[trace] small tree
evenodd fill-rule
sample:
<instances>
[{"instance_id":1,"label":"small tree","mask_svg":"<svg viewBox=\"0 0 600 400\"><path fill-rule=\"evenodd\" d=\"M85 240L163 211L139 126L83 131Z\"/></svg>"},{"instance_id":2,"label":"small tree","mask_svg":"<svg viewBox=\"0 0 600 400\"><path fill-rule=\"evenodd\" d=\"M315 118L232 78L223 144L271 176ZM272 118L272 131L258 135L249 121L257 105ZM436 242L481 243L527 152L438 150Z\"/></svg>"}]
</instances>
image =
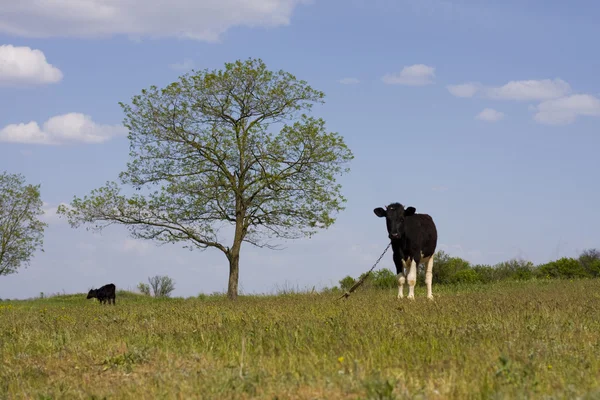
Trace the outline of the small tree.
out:
<instances>
[{"instance_id":1,"label":"small tree","mask_svg":"<svg viewBox=\"0 0 600 400\"><path fill-rule=\"evenodd\" d=\"M154 297L169 297L172 291L174 291L175 287L173 280L167 276L159 276L157 275L148 279Z\"/></svg>"},{"instance_id":2,"label":"small tree","mask_svg":"<svg viewBox=\"0 0 600 400\"><path fill-rule=\"evenodd\" d=\"M20 174L10 174L3 172L0 176L0 276L15 273L22 266L28 266L34 253L39 247L43 252L43 233L47 224L41 221L38 217L44 213L42 209L43 204L40 195L40 185L26 185L24 176Z\"/></svg>"},{"instance_id":3,"label":"small tree","mask_svg":"<svg viewBox=\"0 0 600 400\"><path fill-rule=\"evenodd\" d=\"M588 274L593 277L600 277L600 250L596 249L588 249L583 251L579 257L579 261Z\"/></svg>"},{"instance_id":4,"label":"small tree","mask_svg":"<svg viewBox=\"0 0 600 400\"><path fill-rule=\"evenodd\" d=\"M150 296L151 294L150 290L150 286L148 284L141 282L140 282L137 287L140 292L145 295Z\"/></svg>"},{"instance_id":5,"label":"small tree","mask_svg":"<svg viewBox=\"0 0 600 400\"><path fill-rule=\"evenodd\" d=\"M145 196L141 193L126 198L116 183L110 182L81 199L76 197L71 204L72 210L60 206L59 214L66 215L73 228L85 223L99 230L113 223L126 224L133 237L171 243L188 242L185 247L203 250L209 248L219 249L226 257L229 265L228 298L235 299L238 293L240 251L243 241L260 247L276 248L264 239L275 238L293 239L312 234L333 224L333 213L343 210L342 204L345 200L335 177L349 170L344 165L354 157L340 136L326 131L324 121L303 114L315 103L322 103L323 95L289 73L269 71L260 59L225 64L225 70L191 72L163 89L153 86L134 97L131 105L120 103L126 115L125 124L129 131L131 161L120 175L121 183L137 189L149 189ZM226 239L219 232L219 223L232 227L232 238Z\"/></svg>"}]
</instances>

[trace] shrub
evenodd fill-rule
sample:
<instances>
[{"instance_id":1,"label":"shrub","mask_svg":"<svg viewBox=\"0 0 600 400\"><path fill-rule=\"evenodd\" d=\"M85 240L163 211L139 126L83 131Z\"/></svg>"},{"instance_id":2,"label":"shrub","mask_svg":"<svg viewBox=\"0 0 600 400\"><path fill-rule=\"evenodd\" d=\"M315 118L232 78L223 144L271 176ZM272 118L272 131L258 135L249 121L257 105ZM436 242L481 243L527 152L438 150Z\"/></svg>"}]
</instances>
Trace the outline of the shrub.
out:
<instances>
[{"instance_id":1,"label":"shrub","mask_svg":"<svg viewBox=\"0 0 600 400\"><path fill-rule=\"evenodd\" d=\"M479 277L476 271L475 271L471 268L468 268L457 271L452 278L453 283L476 283L479 281Z\"/></svg>"},{"instance_id":2,"label":"shrub","mask_svg":"<svg viewBox=\"0 0 600 400\"><path fill-rule=\"evenodd\" d=\"M434 256L433 279L432 278L434 284L453 283L455 282L455 274L459 271L471 268L469 262L458 257L451 257L443 251L438 251Z\"/></svg>"},{"instance_id":3,"label":"shrub","mask_svg":"<svg viewBox=\"0 0 600 400\"><path fill-rule=\"evenodd\" d=\"M508 279L517 280L527 280L533 278L535 269L535 265L531 262L526 260L518 259L514 259L500 263L495 266L495 280L504 280Z\"/></svg>"},{"instance_id":4,"label":"shrub","mask_svg":"<svg viewBox=\"0 0 600 400\"><path fill-rule=\"evenodd\" d=\"M395 273L389 269L385 268L380 270L372 272L372 286L379 289L383 289L396 288L398 285L398 281Z\"/></svg>"},{"instance_id":5,"label":"shrub","mask_svg":"<svg viewBox=\"0 0 600 400\"><path fill-rule=\"evenodd\" d=\"M386 268L373 271L365 280L359 288L364 289L374 288L375 289L383 289L396 288L398 284L396 274L389 269ZM361 274L357 281L349 275L339 281L341 289L347 291L359 280L363 278L366 274L366 272Z\"/></svg>"},{"instance_id":6,"label":"shrub","mask_svg":"<svg viewBox=\"0 0 600 400\"><path fill-rule=\"evenodd\" d=\"M486 265L476 265L471 268L477 275L478 281L484 283L489 283L493 282L497 280L497 273L496 275L495 270L492 266Z\"/></svg>"},{"instance_id":7,"label":"shrub","mask_svg":"<svg viewBox=\"0 0 600 400\"><path fill-rule=\"evenodd\" d=\"M589 275L593 277L598 278L600 277L600 260L595 260L584 267Z\"/></svg>"},{"instance_id":8,"label":"shrub","mask_svg":"<svg viewBox=\"0 0 600 400\"><path fill-rule=\"evenodd\" d=\"M537 275L543 278L579 278L589 276L583 265L577 259L563 257L563 258L539 266L536 271Z\"/></svg>"},{"instance_id":9,"label":"shrub","mask_svg":"<svg viewBox=\"0 0 600 400\"><path fill-rule=\"evenodd\" d=\"M345 291L349 290L355 283L356 282L355 279L348 275L348 276L339 281L340 285L340 288Z\"/></svg>"},{"instance_id":10,"label":"shrub","mask_svg":"<svg viewBox=\"0 0 600 400\"><path fill-rule=\"evenodd\" d=\"M589 276L596 277L600 277L600 250L596 249L589 249L582 252L578 259L581 264L586 271Z\"/></svg>"},{"instance_id":11,"label":"shrub","mask_svg":"<svg viewBox=\"0 0 600 400\"><path fill-rule=\"evenodd\" d=\"M148 284L141 282L140 282L137 287L140 292L145 295L150 296L151 294L150 290L150 286Z\"/></svg>"}]
</instances>

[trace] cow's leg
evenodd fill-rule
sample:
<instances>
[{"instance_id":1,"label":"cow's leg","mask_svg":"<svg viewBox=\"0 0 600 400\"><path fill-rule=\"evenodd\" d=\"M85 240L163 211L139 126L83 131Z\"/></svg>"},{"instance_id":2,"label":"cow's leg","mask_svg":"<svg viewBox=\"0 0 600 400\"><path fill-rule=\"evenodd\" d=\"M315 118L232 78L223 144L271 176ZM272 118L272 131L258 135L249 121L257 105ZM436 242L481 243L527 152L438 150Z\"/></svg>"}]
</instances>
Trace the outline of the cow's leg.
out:
<instances>
[{"instance_id":1,"label":"cow's leg","mask_svg":"<svg viewBox=\"0 0 600 400\"><path fill-rule=\"evenodd\" d=\"M432 289L432 279L433 259L433 255L426 259L426 271L425 280L427 288L427 298L431 300L433 300Z\"/></svg>"},{"instance_id":2,"label":"cow's leg","mask_svg":"<svg viewBox=\"0 0 600 400\"><path fill-rule=\"evenodd\" d=\"M414 299L414 289L416 284L417 270L417 266L420 260L410 259L410 268L408 274L409 293L407 297L410 299Z\"/></svg>"},{"instance_id":3,"label":"cow's leg","mask_svg":"<svg viewBox=\"0 0 600 400\"><path fill-rule=\"evenodd\" d=\"M406 265L406 261L404 260L403 259L401 263L402 267L402 271L397 273L399 291L398 292L398 299L400 299L404 297L403 291L403 287L405 283L406 279L405 278Z\"/></svg>"},{"instance_id":4,"label":"cow's leg","mask_svg":"<svg viewBox=\"0 0 600 400\"><path fill-rule=\"evenodd\" d=\"M405 276L404 272L406 264L399 253L395 252L393 256L393 260L396 267L397 272L398 286L399 291L397 297L399 299L403 298L403 286L405 282Z\"/></svg>"}]
</instances>

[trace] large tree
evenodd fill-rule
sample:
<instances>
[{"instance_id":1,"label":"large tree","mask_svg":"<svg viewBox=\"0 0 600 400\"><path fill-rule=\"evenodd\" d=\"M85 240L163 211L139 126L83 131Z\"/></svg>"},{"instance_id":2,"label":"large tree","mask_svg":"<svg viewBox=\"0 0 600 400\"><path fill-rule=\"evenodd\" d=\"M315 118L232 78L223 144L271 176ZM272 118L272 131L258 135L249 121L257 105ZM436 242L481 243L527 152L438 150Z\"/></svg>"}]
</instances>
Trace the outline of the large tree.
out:
<instances>
[{"instance_id":1,"label":"large tree","mask_svg":"<svg viewBox=\"0 0 600 400\"><path fill-rule=\"evenodd\" d=\"M31 258L37 249L43 250L43 233L47 224L38 218L44 213L42 208L43 204L40 195L40 185L26 184L24 176L20 174L10 174L4 171L0 176L0 276L15 273L20 267L29 265Z\"/></svg>"},{"instance_id":2,"label":"large tree","mask_svg":"<svg viewBox=\"0 0 600 400\"><path fill-rule=\"evenodd\" d=\"M131 104L120 104L125 114L124 124L129 131L131 161L120 175L121 184L141 191L130 196L123 195L118 185L112 181L81 199L76 197L69 206L58 209L74 228L85 222L94 230L116 223L126 225L133 237L171 243L186 242L185 247L200 249L215 248L224 253L229 263L228 297L235 300L238 292L240 250L243 242L262 247L275 248L270 239L282 238L291 239L314 234L318 228L326 228L334 223L333 213L343 210L344 201L336 176L348 171L347 163L354 157L339 134L326 131L324 120L306 115L315 103L322 103L325 95L289 73L269 71L260 58L225 64L224 70L191 71L163 89L152 86L133 97ZM233 228L228 240L218 229L223 222Z\"/></svg>"}]
</instances>

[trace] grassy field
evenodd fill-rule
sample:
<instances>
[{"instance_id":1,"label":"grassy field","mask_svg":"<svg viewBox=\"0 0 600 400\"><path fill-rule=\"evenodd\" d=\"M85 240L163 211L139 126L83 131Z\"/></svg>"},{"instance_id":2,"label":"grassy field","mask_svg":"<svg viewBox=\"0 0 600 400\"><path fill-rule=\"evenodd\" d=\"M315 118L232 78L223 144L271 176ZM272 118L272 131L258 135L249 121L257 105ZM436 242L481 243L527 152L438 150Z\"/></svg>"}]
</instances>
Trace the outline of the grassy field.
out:
<instances>
[{"instance_id":1,"label":"grassy field","mask_svg":"<svg viewBox=\"0 0 600 400\"><path fill-rule=\"evenodd\" d=\"M131 294L118 295L116 307L102 306L81 294L26 301L0 302L0 399L106 398L133 399L227 399L231 398L306 399L407 399L600 398L600 280L515 282L457 287L434 286L435 303L426 301L423 285L417 287L415 302L396 300L396 290L358 291L347 300L335 301L336 294L292 294L276 296L242 296L234 303L217 296L188 299L153 299Z\"/></svg>"}]
</instances>

